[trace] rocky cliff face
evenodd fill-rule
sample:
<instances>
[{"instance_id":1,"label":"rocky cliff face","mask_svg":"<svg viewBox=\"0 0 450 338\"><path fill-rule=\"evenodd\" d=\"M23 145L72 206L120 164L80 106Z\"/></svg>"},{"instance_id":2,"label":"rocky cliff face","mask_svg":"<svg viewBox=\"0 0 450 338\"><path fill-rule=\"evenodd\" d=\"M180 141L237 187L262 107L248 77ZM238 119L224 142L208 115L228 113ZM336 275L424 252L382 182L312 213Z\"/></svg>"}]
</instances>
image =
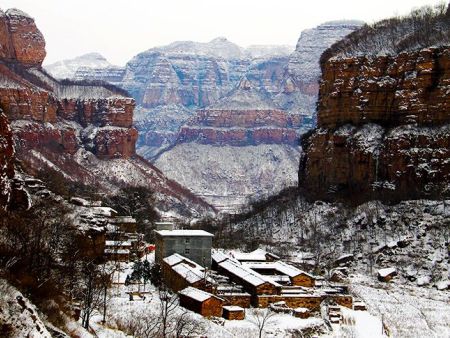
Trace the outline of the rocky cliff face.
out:
<instances>
[{"instance_id":1,"label":"rocky cliff face","mask_svg":"<svg viewBox=\"0 0 450 338\"><path fill-rule=\"evenodd\" d=\"M181 128L174 146L160 155L154 163L170 177L189 186L193 192L223 211L233 211L251 198L256 199L278 192L283 186L296 184L296 174L299 152L298 140L301 121L298 115L289 114L279 109L259 92L248 79L243 79L232 94L220 100L215 104L200 110ZM274 180L279 184L273 185Z\"/></svg>"},{"instance_id":2,"label":"rocky cliff face","mask_svg":"<svg viewBox=\"0 0 450 338\"><path fill-rule=\"evenodd\" d=\"M5 13L0 10L0 45L1 43L0 58L8 60L16 60L23 64L34 66L40 66L46 55L45 48L45 41L43 35L37 28L34 22L34 20L25 13L16 9L10 9Z\"/></svg>"},{"instance_id":3,"label":"rocky cliff face","mask_svg":"<svg viewBox=\"0 0 450 338\"><path fill-rule=\"evenodd\" d=\"M274 96L274 101L283 109L295 112L299 112L306 116L311 118L311 122L308 126L310 129L315 123L315 118L316 103L319 90L319 84L321 73L319 61L321 54L334 43L359 28L364 23L360 21L333 21L324 23L314 28L305 30L301 34L296 46L295 51L290 55L282 78L278 90Z\"/></svg>"},{"instance_id":4,"label":"rocky cliff face","mask_svg":"<svg viewBox=\"0 0 450 338\"><path fill-rule=\"evenodd\" d=\"M301 160L300 175L301 184L314 195L322 198L328 195L345 195L357 200L372 198L399 199L428 196L435 198L448 193L450 178L450 164L448 160L450 153L450 100L449 96L450 74L450 51L447 46L405 53L392 57L359 57L343 59L332 59L325 64L320 93L317 130L304 140L305 153Z\"/></svg>"},{"instance_id":5,"label":"rocky cliff face","mask_svg":"<svg viewBox=\"0 0 450 338\"><path fill-rule=\"evenodd\" d=\"M251 196L255 198L275 193L285 185L295 185L299 151L298 142L299 134L311 128L313 124L320 72L319 58L321 53L333 43L360 26L360 22L336 22L325 24L302 33L294 53L284 46L280 47L255 46L244 49L220 37L208 43L178 42L165 46L151 49L136 56L127 64L124 77L120 85L132 94L138 104L135 125L139 132L137 152L150 159L172 178L188 186L199 196L207 196L209 201L222 208L238 205ZM229 168L236 166L228 163L231 157L243 166L248 176L231 177ZM211 169L203 170L199 167L208 163L207 159L199 160L196 152L217 160L208 164ZM276 187L271 183L276 179L280 184ZM285 173L285 180L280 177L281 172ZM260 155L261 159L255 160L256 153ZM229 188L222 189L229 182Z\"/></svg>"},{"instance_id":6,"label":"rocky cliff face","mask_svg":"<svg viewBox=\"0 0 450 338\"><path fill-rule=\"evenodd\" d=\"M10 10L0 16L1 39L13 47L0 59L0 104L10 120L18 159L22 161L24 167L31 173L46 168L60 172L66 179L96 185L101 192L112 192L123 184L143 184L156 190L160 209L165 210L174 209L185 215L213 211L211 207L174 182L169 180L157 169L137 156L135 150L137 131L132 125L135 101L123 95L123 91L108 85L96 85L90 82L58 81L46 73L40 66L45 55L45 43L32 18L17 10ZM2 133L6 139L2 153L4 157L10 157L11 153L7 140L7 128L2 119ZM11 174L9 166L5 165L2 178L10 178ZM2 183L6 190L8 189L7 183Z\"/></svg>"},{"instance_id":7,"label":"rocky cliff face","mask_svg":"<svg viewBox=\"0 0 450 338\"><path fill-rule=\"evenodd\" d=\"M299 115L290 114L277 108L274 104L264 98L248 79L244 78L236 89L228 96L220 100L216 103L204 109L199 110L180 130L177 143L194 142L219 146L223 145L242 146L264 144L286 144L296 147L298 143L299 131L302 121Z\"/></svg>"}]
</instances>

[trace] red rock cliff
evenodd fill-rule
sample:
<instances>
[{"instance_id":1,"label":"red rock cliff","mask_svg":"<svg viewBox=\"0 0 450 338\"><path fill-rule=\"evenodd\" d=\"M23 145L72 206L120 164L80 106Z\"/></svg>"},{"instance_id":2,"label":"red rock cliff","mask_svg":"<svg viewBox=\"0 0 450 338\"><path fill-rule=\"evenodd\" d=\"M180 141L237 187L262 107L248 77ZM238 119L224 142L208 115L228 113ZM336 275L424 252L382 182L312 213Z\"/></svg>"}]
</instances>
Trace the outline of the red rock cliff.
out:
<instances>
[{"instance_id":1,"label":"red rock cliff","mask_svg":"<svg viewBox=\"0 0 450 338\"><path fill-rule=\"evenodd\" d=\"M44 38L42 34L37 28L33 18L29 17L26 13L16 9L10 9L5 13L0 10L0 42L1 46L0 51L0 56L2 59L18 61L23 64L35 66L40 66L42 63L46 55Z\"/></svg>"},{"instance_id":2,"label":"red rock cliff","mask_svg":"<svg viewBox=\"0 0 450 338\"><path fill-rule=\"evenodd\" d=\"M318 129L303 139L304 154L301 159L299 176L300 184L314 198L325 198L333 196L342 196L358 201L374 198L399 200L426 196L436 198L448 192L450 180L450 70L450 48L441 47L400 54L395 57L363 57L328 61L324 68L320 92L318 115Z\"/></svg>"},{"instance_id":3,"label":"red rock cliff","mask_svg":"<svg viewBox=\"0 0 450 338\"><path fill-rule=\"evenodd\" d=\"M5 13L0 11L0 73L2 81L0 83L0 103L11 121L18 139L18 150L48 147L55 151L73 154L80 148L86 148L102 158L128 158L135 155L135 143L137 139L137 132L132 126L133 111L135 104L133 99L124 97L105 87L74 83L63 84L50 77L40 68L45 55L45 40L32 19L26 14L18 10L9 10ZM94 125L94 132L90 132L89 142L85 142L83 129ZM43 123L51 123L52 127ZM21 123L13 122L20 119Z\"/></svg>"},{"instance_id":4,"label":"red rock cliff","mask_svg":"<svg viewBox=\"0 0 450 338\"><path fill-rule=\"evenodd\" d=\"M209 110L205 109L198 112L194 118L181 128L177 142L197 142L203 144L226 145L241 146L263 144L283 144L298 145L298 129L301 121L299 115L291 115L279 110L272 109L260 110L255 109L241 110Z\"/></svg>"}]
</instances>

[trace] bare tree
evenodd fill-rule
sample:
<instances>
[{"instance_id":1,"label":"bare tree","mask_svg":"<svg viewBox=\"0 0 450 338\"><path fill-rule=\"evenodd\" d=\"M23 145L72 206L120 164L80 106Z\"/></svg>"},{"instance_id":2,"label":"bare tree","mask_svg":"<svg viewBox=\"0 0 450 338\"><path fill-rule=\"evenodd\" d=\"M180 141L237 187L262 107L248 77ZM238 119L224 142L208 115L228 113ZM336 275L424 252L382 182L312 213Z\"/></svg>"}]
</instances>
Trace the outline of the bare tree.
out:
<instances>
[{"instance_id":1,"label":"bare tree","mask_svg":"<svg viewBox=\"0 0 450 338\"><path fill-rule=\"evenodd\" d=\"M90 319L95 309L96 309L101 305L102 301L103 290L99 276L99 272L98 267L93 261L88 261L83 263L82 269L82 273L80 293L80 297L82 301L82 325L85 329L89 329Z\"/></svg>"},{"instance_id":2,"label":"bare tree","mask_svg":"<svg viewBox=\"0 0 450 338\"><path fill-rule=\"evenodd\" d=\"M258 334L259 338L261 338L265 328L267 324L269 324L272 320L275 315L275 313L270 311L269 309L254 309L253 313L254 317L250 319L250 322L255 325L258 329Z\"/></svg>"},{"instance_id":3,"label":"bare tree","mask_svg":"<svg viewBox=\"0 0 450 338\"><path fill-rule=\"evenodd\" d=\"M158 294L160 303L160 323L158 331L163 338L169 337L171 333L175 332L175 328L172 324L172 319L176 311L179 306L178 298L177 294L172 293L165 285L162 285L159 290Z\"/></svg>"}]
</instances>

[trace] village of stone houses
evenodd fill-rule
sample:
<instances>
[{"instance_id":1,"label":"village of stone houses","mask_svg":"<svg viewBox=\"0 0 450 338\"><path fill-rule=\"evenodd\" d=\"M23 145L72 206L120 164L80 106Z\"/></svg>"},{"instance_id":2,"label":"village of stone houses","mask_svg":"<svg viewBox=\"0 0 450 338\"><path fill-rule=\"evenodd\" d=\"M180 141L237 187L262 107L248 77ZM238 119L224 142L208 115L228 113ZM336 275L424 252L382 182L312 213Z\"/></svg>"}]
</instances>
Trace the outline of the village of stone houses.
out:
<instances>
[{"instance_id":1,"label":"village of stone houses","mask_svg":"<svg viewBox=\"0 0 450 338\"><path fill-rule=\"evenodd\" d=\"M305 269L312 257L305 256L303 260L282 257L261 247L249 252L213 248L214 235L204 230L178 229L176 221L169 219L155 223L154 243L145 243L142 235L136 231L136 220L129 216L121 216L113 209L79 198L72 198L71 202L78 206L79 213L77 217L80 227L106 224L107 232L101 236L92 238L95 249L104 248L104 256L108 262L106 266L112 283L108 295L109 328L102 327L102 312L94 311L90 322L93 329L114 336L112 327L141 336L152 337L163 321L167 336L244 337L283 337L289 335L303 337L313 337L331 332L345 334L359 330L367 337L388 335L381 319L368 313L366 306L343 277L348 275L348 267L352 259L350 254L338 258L330 276L317 276ZM397 273L395 268L384 268L377 271L379 283L388 283Z\"/></svg>"}]
</instances>

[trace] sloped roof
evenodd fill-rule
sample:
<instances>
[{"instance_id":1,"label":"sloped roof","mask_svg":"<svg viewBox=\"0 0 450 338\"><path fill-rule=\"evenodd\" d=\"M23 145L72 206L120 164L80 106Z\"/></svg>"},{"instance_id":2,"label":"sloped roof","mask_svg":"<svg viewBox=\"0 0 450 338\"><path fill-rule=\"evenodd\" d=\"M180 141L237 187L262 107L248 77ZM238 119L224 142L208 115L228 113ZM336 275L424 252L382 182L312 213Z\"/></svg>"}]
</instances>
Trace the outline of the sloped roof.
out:
<instances>
[{"instance_id":1,"label":"sloped roof","mask_svg":"<svg viewBox=\"0 0 450 338\"><path fill-rule=\"evenodd\" d=\"M265 261L266 259L266 255L268 254L265 250L261 249L257 249L249 253L241 252L234 252L233 251L232 256L239 261Z\"/></svg>"},{"instance_id":2,"label":"sloped roof","mask_svg":"<svg viewBox=\"0 0 450 338\"><path fill-rule=\"evenodd\" d=\"M185 236L190 237L194 236L203 237L214 237L214 235L210 233L203 230L155 230L155 234L156 233L164 237L169 236Z\"/></svg>"},{"instance_id":3,"label":"sloped roof","mask_svg":"<svg viewBox=\"0 0 450 338\"><path fill-rule=\"evenodd\" d=\"M205 278L205 276L204 272L190 266L184 263L180 263L180 264L175 265L172 269L178 274L191 284L200 281Z\"/></svg>"},{"instance_id":4,"label":"sloped roof","mask_svg":"<svg viewBox=\"0 0 450 338\"><path fill-rule=\"evenodd\" d=\"M201 302L205 301L211 298L215 298L223 301L221 298L214 295L198 289L193 287L187 287L179 292L179 294L180 294L195 300Z\"/></svg>"},{"instance_id":5,"label":"sloped roof","mask_svg":"<svg viewBox=\"0 0 450 338\"><path fill-rule=\"evenodd\" d=\"M232 258L220 251L213 251L212 254L212 260L216 262L216 263L220 263L228 259L230 259Z\"/></svg>"},{"instance_id":6,"label":"sloped roof","mask_svg":"<svg viewBox=\"0 0 450 338\"><path fill-rule=\"evenodd\" d=\"M183 262L200 270L204 270L204 268L200 265L193 261L177 253L175 253L170 256L164 258L163 261L167 264L172 267Z\"/></svg>"},{"instance_id":7,"label":"sloped roof","mask_svg":"<svg viewBox=\"0 0 450 338\"><path fill-rule=\"evenodd\" d=\"M220 267L232 274L238 277L254 286L258 286L268 282L276 286L280 286L275 282L266 278L262 275L244 266L230 260L227 260L219 264Z\"/></svg>"}]
</instances>

